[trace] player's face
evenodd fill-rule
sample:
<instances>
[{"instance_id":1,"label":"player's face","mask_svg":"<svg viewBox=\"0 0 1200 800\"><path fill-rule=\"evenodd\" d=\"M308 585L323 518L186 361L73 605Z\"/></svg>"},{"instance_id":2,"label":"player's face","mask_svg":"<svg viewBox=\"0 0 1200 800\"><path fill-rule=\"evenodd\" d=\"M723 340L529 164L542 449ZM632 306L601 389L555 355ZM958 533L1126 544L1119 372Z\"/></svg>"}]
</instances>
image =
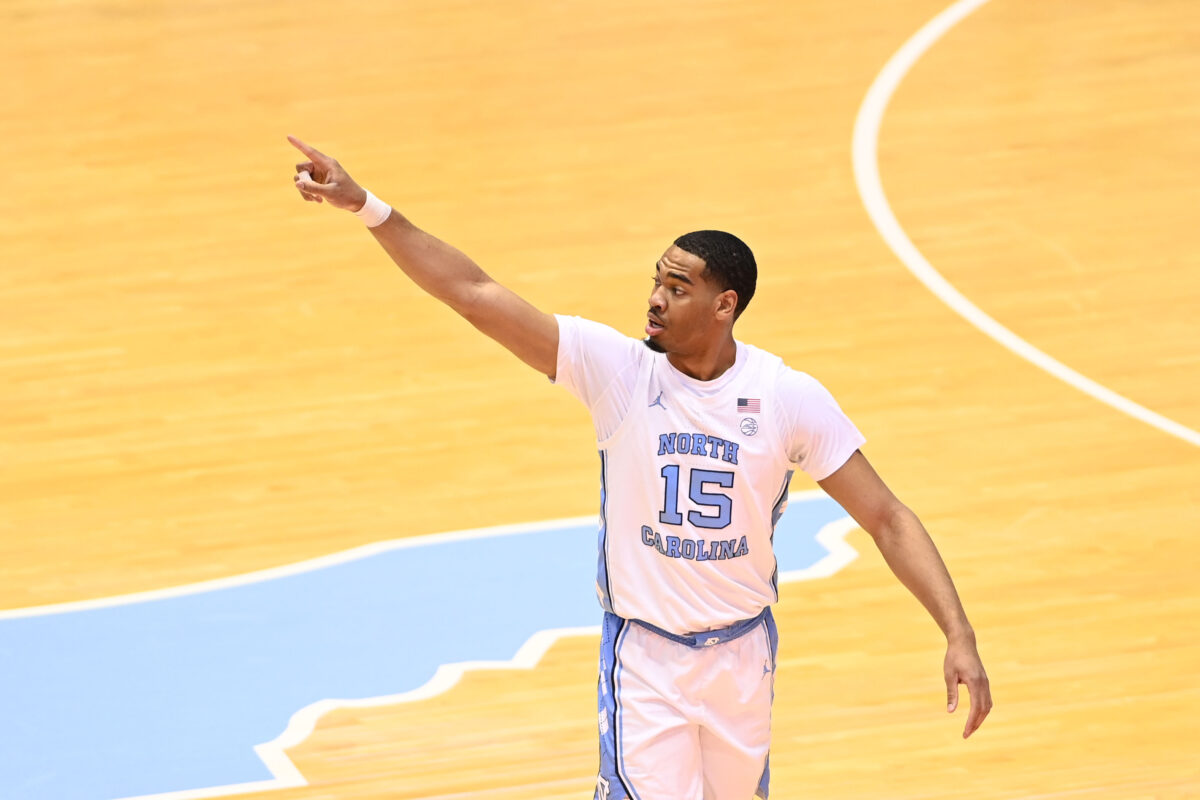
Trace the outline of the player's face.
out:
<instances>
[{"instance_id":1,"label":"player's face","mask_svg":"<svg viewBox=\"0 0 1200 800\"><path fill-rule=\"evenodd\" d=\"M686 354L700 351L709 346L724 329L720 324L720 318L730 312L730 294L735 304L737 296L730 292L723 292L705 276L705 263L703 259L672 244L656 264L653 290L650 295L646 329L647 345L662 352Z\"/></svg>"}]
</instances>

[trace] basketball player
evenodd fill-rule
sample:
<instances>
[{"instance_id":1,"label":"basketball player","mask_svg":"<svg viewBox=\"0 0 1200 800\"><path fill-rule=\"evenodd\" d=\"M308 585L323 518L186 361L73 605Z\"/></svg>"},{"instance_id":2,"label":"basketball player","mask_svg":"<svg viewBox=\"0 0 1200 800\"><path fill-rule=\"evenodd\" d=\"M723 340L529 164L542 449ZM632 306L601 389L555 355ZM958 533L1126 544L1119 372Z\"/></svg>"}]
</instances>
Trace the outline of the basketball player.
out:
<instances>
[{"instance_id":1,"label":"basketball player","mask_svg":"<svg viewBox=\"0 0 1200 800\"><path fill-rule=\"evenodd\" d=\"M977 730L992 707L990 688L969 624L947 570L921 522L886 487L859 449L865 440L820 383L785 366L779 358L733 338L732 328L754 293L757 269L750 250L733 235L712 230L686 234L669 246L656 265L643 342L595 322L543 313L492 279L462 253L419 229L356 183L336 161L291 137L308 160L297 165L296 187L305 199L352 211L362 218L393 261L418 285L586 404L593 418L603 466L597 590L604 612L598 701L601 754L596 800L747 800L768 795L770 720L777 637L770 606L778 600L772 532L784 508L793 468L803 469L872 536L891 569L931 614L948 638L944 669L950 713L957 708L959 683L967 685L972 702L963 737Z\"/></svg>"}]
</instances>

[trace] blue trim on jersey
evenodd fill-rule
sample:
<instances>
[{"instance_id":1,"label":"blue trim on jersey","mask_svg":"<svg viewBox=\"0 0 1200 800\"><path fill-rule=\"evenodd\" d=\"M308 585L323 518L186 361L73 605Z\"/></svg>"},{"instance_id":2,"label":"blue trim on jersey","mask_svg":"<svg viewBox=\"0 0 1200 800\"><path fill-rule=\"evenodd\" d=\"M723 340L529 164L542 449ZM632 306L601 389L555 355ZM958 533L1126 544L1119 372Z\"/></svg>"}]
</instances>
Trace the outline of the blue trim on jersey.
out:
<instances>
[{"instance_id":1,"label":"blue trim on jersey","mask_svg":"<svg viewBox=\"0 0 1200 800\"><path fill-rule=\"evenodd\" d=\"M771 524L773 532L783 514L783 506L788 494L790 483L795 470L789 470L786 474L780 491L773 506Z\"/></svg>"},{"instance_id":2,"label":"blue trim on jersey","mask_svg":"<svg viewBox=\"0 0 1200 800\"><path fill-rule=\"evenodd\" d=\"M772 548L774 547L773 542L774 531L783 514L783 506L787 498L791 480L795 470L789 470L786 474L783 484L774 504L772 511L771 536ZM775 601L779 601L778 580L778 559L776 559L776 565L772 575L771 582L774 593Z\"/></svg>"},{"instance_id":3,"label":"blue trim on jersey","mask_svg":"<svg viewBox=\"0 0 1200 800\"><path fill-rule=\"evenodd\" d=\"M769 760L769 751L765 761L764 771L754 796L763 800L768 800L769 796L770 771Z\"/></svg>"},{"instance_id":4,"label":"blue trim on jersey","mask_svg":"<svg viewBox=\"0 0 1200 800\"><path fill-rule=\"evenodd\" d=\"M619 648L631 623L607 612L602 625L600 663L598 687L598 711L607 724L607 728L601 726L600 743L600 762L599 777L608 790L602 795L599 784L595 796L595 800L639 800L624 773L621 755L620 731L622 716L618 698L620 669Z\"/></svg>"},{"instance_id":5,"label":"blue trim on jersey","mask_svg":"<svg viewBox=\"0 0 1200 800\"><path fill-rule=\"evenodd\" d=\"M599 525L597 579L597 588L600 595L600 604L604 611L613 613L612 593L608 570L607 537L607 455L605 450L600 450L601 468L601 503Z\"/></svg>"}]
</instances>

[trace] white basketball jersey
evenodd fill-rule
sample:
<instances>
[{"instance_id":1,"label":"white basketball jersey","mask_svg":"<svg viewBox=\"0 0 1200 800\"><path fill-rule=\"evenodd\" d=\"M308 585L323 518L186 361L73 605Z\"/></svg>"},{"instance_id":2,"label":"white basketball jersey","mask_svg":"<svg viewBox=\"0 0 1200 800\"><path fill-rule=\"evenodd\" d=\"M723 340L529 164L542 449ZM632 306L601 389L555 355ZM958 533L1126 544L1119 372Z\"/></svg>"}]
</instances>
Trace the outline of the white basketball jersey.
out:
<instances>
[{"instance_id":1,"label":"white basketball jersey","mask_svg":"<svg viewBox=\"0 0 1200 800\"><path fill-rule=\"evenodd\" d=\"M676 634L703 632L752 617L778 599L776 562L772 547L773 530L785 507L788 484L796 461L819 480L842 464L864 440L815 380L787 368L779 357L738 341L735 364L715 381L697 381L677 371L661 353L594 323L561 317L558 381L610 419L596 419L602 470L602 493L597 590L602 607L625 619L640 619ZM797 414L807 414L828 431L799 442L813 426L797 423ZM811 455L823 460L810 466Z\"/></svg>"}]
</instances>

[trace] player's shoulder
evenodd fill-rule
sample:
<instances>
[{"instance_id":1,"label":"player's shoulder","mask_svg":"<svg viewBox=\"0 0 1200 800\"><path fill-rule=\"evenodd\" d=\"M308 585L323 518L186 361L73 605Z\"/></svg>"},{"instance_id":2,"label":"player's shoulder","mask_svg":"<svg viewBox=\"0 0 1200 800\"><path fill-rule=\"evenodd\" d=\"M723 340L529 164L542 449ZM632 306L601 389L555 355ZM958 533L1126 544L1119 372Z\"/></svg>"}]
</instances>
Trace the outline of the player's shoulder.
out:
<instances>
[{"instance_id":1,"label":"player's shoulder","mask_svg":"<svg viewBox=\"0 0 1200 800\"><path fill-rule=\"evenodd\" d=\"M582 355L603 355L606 360L631 360L640 361L642 357L650 352L639 339L628 336L601 322L578 316L555 314L559 326L560 348L565 347L568 352L576 352Z\"/></svg>"},{"instance_id":2,"label":"player's shoulder","mask_svg":"<svg viewBox=\"0 0 1200 800\"><path fill-rule=\"evenodd\" d=\"M743 343L749 357L749 365L753 371L774 381L776 387L779 391L789 393L803 393L811 391L815 387L820 387L820 383L808 373L793 368L786 363L782 357L756 346Z\"/></svg>"},{"instance_id":3,"label":"player's shoulder","mask_svg":"<svg viewBox=\"0 0 1200 800\"><path fill-rule=\"evenodd\" d=\"M760 347L739 340L738 344L747 357L747 366L751 371L760 375L773 376L781 368L785 368L783 360L775 354Z\"/></svg>"},{"instance_id":4,"label":"player's shoulder","mask_svg":"<svg viewBox=\"0 0 1200 800\"><path fill-rule=\"evenodd\" d=\"M608 325L591 319L573 315L555 314L560 330L560 336L564 333L586 340L593 340L621 346L629 346L641 342L620 332Z\"/></svg>"},{"instance_id":5,"label":"player's shoulder","mask_svg":"<svg viewBox=\"0 0 1200 800\"><path fill-rule=\"evenodd\" d=\"M758 363L757 372L771 382L771 389L784 419L796 420L804 416L810 409L822 407L836 402L831 393L818 379L808 372L794 368L785 362L783 358L760 348L753 348L754 353L752 360Z\"/></svg>"},{"instance_id":6,"label":"player's shoulder","mask_svg":"<svg viewBox=\"0 0 1200 800\"><path fill-rule=\"evenodd\" d=\"M776 375L777 383L781 390L799 395L810 395L814 393L828 393L826 389L817 378L808 373L792 368L781 361Z\"/></svg>"}]
</instances>

